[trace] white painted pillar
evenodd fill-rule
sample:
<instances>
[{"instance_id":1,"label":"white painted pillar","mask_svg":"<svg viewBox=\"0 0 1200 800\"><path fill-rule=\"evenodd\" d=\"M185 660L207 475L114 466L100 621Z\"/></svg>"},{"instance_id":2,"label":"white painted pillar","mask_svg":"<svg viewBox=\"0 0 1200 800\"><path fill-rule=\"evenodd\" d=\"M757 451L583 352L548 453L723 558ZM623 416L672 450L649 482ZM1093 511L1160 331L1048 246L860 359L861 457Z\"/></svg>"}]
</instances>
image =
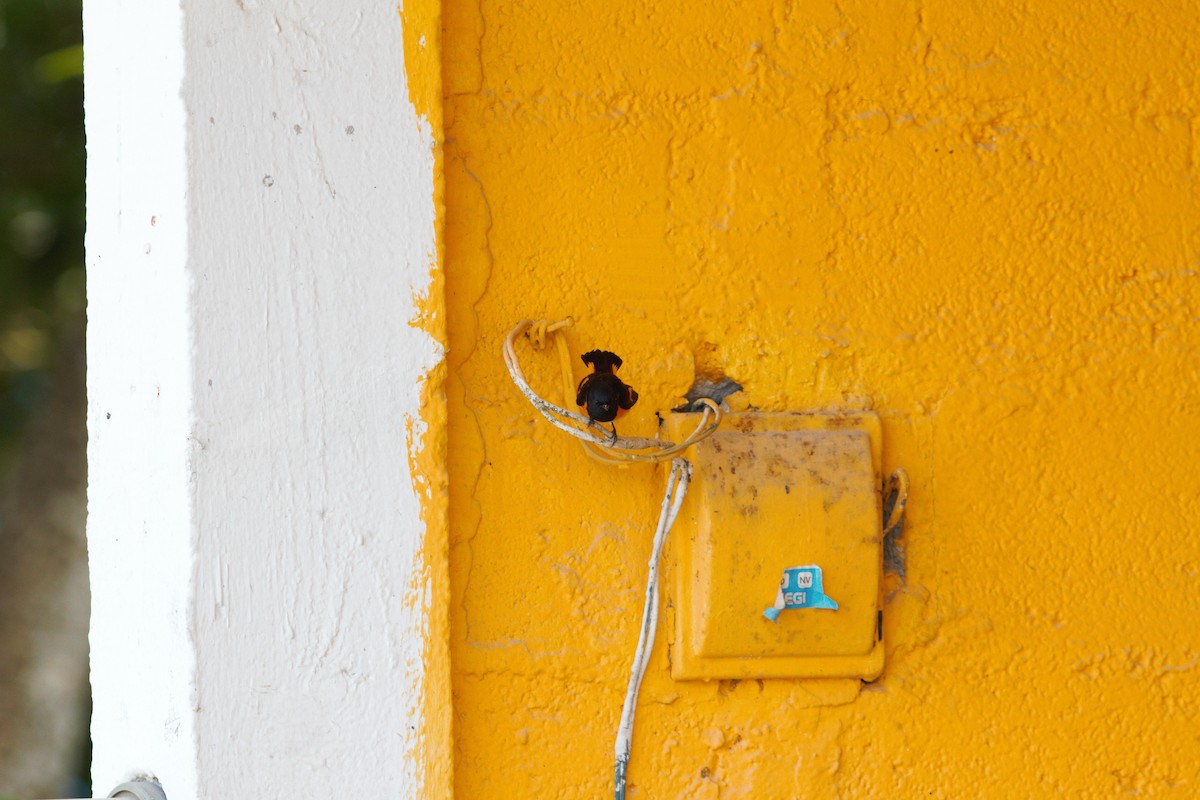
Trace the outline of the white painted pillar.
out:
<instances>
[{"instance_id":1,"label":"white painted pillar","mask_svg":"<svg viewBox=\"0 0 1200 800\"><path fill-rule=\"evenodd\" d=\"M422 378L442 357L433 337L410 325L435 263L434 140L408 99L400 15L395 4L356 0L109 1L85 3L88 224L89 543L92 587L93 777L98 795L136 773L157 775L169 798L406 798L422 796L427 585L421 550L424 530L409 464L408 426L418 430Z\"/></svg>"}]
</instances>

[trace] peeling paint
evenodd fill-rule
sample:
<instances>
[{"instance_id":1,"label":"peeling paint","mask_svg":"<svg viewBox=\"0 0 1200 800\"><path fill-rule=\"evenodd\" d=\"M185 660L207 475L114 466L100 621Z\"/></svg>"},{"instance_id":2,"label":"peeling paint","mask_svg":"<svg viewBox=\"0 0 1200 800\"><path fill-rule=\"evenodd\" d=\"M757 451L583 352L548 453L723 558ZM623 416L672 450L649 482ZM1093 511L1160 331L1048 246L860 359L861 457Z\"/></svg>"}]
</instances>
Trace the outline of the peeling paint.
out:
<instances>
[{"instance_id":1,"label":"peeling paint","mask_svg":"<svg viewBox=\"0 0 1200 800\"><path fill-rule=\"evenodd\" d=\"M429 623L422 662L427 667L421 692L424 714L424 729L420 732L423 797L446 798L453 795L452 727L449 638L448 503L446 377L446 313L444 272L440 266L444 244L443 117L441 66L441 3L430 0L407 0L398 7L402 22L404 59L409 99L429 140L433 163L433 204L436 212L434 252L429 253L429 282L423 294L415 299L417 314L409 323L434 339L440 352L435 366L422 376L419 420L406 420L409 468L420 502L425 534L420 556L422 563L413 575L416 583L409 591L419 602Z\"/></svg>"}]
</instances>

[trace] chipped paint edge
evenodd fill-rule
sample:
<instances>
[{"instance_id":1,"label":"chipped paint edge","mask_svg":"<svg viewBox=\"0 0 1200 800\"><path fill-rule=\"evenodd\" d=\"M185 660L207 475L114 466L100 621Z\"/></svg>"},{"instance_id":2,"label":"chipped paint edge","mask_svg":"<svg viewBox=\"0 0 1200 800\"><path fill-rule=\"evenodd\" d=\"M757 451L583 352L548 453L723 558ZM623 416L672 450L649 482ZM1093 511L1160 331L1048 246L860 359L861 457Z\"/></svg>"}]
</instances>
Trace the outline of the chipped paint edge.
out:
<instances>
[{"instance_id":1,"label":"chipped paint edge","mask_svg":"<svg viewBox=\"0 0 1200 800\"><path fill-rule=\"evenodd\" d=\"M425 534L411 592L414 598L420 598L426 629L423 657L426 668L421 689L424 729L413 755L420 764L422 796L429 799L453 797L453 744L450 657L450 601L447 442L448 410L445 390L448 368L444 355L447 347L445 281L442 266L445 209L443 159L443 119L441 61L441 3L436 0L410 0L397 6L403 34L404 60L409 100L434 158L431 193L434 210L434 241L429 257L429 282L423 291L414 292L415 315L409 324L429 335L437 345L441 357L420 379L420 416L407 422L409 469L420 504Z\"/></svg>"}]
</instances>

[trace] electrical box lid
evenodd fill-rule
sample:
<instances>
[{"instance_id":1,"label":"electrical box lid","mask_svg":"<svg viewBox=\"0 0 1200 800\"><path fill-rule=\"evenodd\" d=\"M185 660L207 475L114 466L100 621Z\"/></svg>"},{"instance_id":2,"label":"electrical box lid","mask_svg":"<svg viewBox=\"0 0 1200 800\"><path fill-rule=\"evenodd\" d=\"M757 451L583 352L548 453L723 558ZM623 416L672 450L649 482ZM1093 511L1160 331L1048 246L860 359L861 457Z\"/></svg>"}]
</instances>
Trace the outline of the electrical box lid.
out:
<instances>
[{"instance_id":1,"label":"electrical box lid","mask_svg":"<svg viewBox=\"0 0 1200 800\"><path fill-rule=\"evenodd\" d=\"M876 415L867 412L847 414L752 413L727 415L720 430L685 453L694 466L693 480L673 534L676 615L671 669L674 678L875 677L882 671L883 655L879 619L882 567L880 423ZM672 435L682 437L695 426L695 415L674 414L670 421Z\"/></svg>"}]
</instances>

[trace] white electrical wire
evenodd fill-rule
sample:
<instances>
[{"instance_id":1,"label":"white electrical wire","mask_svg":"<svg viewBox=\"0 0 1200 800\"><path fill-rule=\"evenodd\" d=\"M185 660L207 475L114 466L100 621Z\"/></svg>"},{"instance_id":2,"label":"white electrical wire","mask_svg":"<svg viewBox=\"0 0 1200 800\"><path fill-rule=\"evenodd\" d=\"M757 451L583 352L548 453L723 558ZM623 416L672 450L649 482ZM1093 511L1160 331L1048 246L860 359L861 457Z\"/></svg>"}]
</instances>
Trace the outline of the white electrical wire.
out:
<instances>
[{"instance_id":1,"label":"white electrical wire","mask_svg":"<svg viewBox=\"0 0 1200 800\"><path fill-rule=\"evenodd\" d=\"M530 329L535 342L543 342L547 333L559 336L560 352L565 353L566 346L561 330L574 324L570 317L558 322L523 320L514 327L505 339L503 357L511 379L526 398L553 426L583 441L589 455L599 461L613 465L632 463L653 463L666 461L712 434L720 424L723 414L717 402L705 398L698 401L704 405L704 411L696 428L685 440L677 444L666 440L632 437L602 436L596 433L595 423L586 416L559 406L546 400L533 390L525 378L516 354L515 341L520 334ZM569 362L563 362L564 394L571 395L573 382L569 373Z\"/></svg>"},{"instance_id":2,"label":"white electrical wire","mask_svg":"<svg viewBox=\"0 0 1200 800\"><path fill-rule=\"evenodd\" d=\"M661 508L650 559L645 601L640 634L625 698L614 749L615 760L614 791L615 800L624 800L627 769L630 756L637 698L656 634L658 615L658 564L667 536L677 517L689 483L692 471L691 463L682 458L674 458Z\"/></svg>"},{"instance_id":3,"label":"white electrical wire","mask_svg":"<svg viewBox=\"0 0 1200 800\"><path fill-rule=\"evenodd\" d=\"M614 800L624 800L626 792L626 775L630 756L637 699L656 634L658 615L658 566L667 536L679 513L692 473L692 465L678 454L715 432L722 420L722 411L717 403L709 399L701 399L704 409L698 425L690 435L678 444L658 439L613 436L603 437L594 432L594 424L589 418L549 402L535 392L525 378L516 354L515 341L520 334L528 330L536 348L544 347L547 334L556 334L563 377L564 398L571 398L573 381L563 329L573 324L571 317L557 322L523 320L514 327L505 339L503 356L512 380L529 402L555 427L583 441L585 451L591 458L610 465L672 461L652 546L642 622L615 743Z\"/></svg>"}]
</instances>

